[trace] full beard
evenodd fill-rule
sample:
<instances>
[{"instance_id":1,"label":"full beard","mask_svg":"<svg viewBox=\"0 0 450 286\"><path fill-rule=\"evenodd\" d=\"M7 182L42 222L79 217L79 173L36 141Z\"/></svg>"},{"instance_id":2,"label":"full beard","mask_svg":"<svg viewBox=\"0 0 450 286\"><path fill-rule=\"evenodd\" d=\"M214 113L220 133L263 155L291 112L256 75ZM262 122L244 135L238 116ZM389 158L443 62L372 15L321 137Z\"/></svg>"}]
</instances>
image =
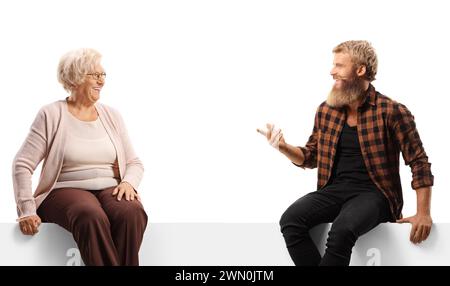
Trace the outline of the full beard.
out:
<instances>
[{"instance_id":1,"label":"full beard","mask_svg":"<svg viewBox=\"0 0 450 286\"><path fill-rule=\"evenodd\" d=\"M362 80L356 76L352 78L345 80L341 79L343 83L341 88L337 88L335 85L329 93L326 103L331 107L340 108L344 106L347 106L363 97L364 95L365 88Z\"/></svg>"}]
</instances>

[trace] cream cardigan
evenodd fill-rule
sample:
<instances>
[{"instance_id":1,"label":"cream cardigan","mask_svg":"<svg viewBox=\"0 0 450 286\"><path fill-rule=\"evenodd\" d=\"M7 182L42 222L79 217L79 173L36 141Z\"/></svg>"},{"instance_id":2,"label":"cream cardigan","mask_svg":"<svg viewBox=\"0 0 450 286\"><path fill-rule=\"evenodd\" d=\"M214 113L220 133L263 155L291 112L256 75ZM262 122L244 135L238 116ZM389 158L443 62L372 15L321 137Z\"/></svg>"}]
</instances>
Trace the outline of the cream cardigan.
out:
<instances>
[{"instance_id":1,"label":"cream cardigan","mask_svg":"<svg viewBox=\"0 0 450 286\"><path fill-rule=\"evenodd\" d=\"M23 144L14 159L13 164L13 184L19 219L31 215L35 215L38 207L54 187L62 167L67 134L66 122L69 114L63 110L68 108L66 100L61 100L42 107L38 113ZM95 106L101 120L116 150L120 175L121 180L130 183L136 191L143 176L143 165L135 153L129 138L123 120L117 110L96 102ZM44 160L38 185L34 193L32 193L32 176L35 169L42 160Z\"/></svg>"}]
</instances>

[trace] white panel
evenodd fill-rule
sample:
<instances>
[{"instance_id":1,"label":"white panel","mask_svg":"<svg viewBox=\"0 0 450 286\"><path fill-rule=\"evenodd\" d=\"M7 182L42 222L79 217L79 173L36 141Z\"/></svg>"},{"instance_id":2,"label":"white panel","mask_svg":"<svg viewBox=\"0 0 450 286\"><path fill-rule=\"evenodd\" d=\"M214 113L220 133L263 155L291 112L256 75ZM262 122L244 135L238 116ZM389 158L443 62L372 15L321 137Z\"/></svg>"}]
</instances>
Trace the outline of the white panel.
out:
<instances>
[{"instance_id":1,"label":"white panel","mask_svg":"<svg viewBox=\"0 0 450 286\"><path fill-rule=\"evenodd\" d=\"M266 223L156 223L148 226L140 253L140 259L141 265L166 265L170 266L183 265L217 265L228 266L237 265L260 266L272 266L293 265L286 249L282 235L277 224ZM353 251L351 265L450 265L450 248L447 243L450 239L450 224L439 223L435 224L428 240L418 246L409 242L410 225L388 224L383 224L359 239ZM56 225L50 224L41 225L39 233L32 237L25 236L21 234L16 224L8 223L0 223L1 238L0 249L0 265L82 265L76 245L70 233ZM311 233L322 254L330 224L324 224L313 229Z\"/></svg>"}]
</instances>

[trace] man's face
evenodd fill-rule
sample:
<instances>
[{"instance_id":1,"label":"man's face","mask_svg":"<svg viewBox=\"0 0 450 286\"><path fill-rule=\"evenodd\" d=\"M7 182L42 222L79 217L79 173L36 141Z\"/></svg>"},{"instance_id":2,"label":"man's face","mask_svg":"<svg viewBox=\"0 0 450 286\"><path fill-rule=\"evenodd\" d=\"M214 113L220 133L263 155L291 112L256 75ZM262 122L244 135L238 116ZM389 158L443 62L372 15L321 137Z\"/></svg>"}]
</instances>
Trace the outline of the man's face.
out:
<instances>
[{"instance_id":1,"label":"man's face","mask_svg":"<svg viewBox=\"0 0 450 286\"><path fill-rule=\"evenodd\" d=\"M333 89L339 90L343 90L350 84L357 80L356 68L351 59L350 55L346 53L335 53L333 63L333 67L330 72L331 75L335 81L334 86L333 84Z\"/></svg>"},{"instance_id":2,"label":"man's face","mask_svg":"<svg viewBox=\"0 0 450 286\"><path fill-rule=\"evenodd\" d=\"M331 75L335 81L327 99L327 103L331 106L340 108L340 107L348 105L360 99L364 91L364 81L365 67L358 67L353 63L350 55L346 53L335 53L333 63L333 67L330 72Z\"/></svg>"}]
</instances>

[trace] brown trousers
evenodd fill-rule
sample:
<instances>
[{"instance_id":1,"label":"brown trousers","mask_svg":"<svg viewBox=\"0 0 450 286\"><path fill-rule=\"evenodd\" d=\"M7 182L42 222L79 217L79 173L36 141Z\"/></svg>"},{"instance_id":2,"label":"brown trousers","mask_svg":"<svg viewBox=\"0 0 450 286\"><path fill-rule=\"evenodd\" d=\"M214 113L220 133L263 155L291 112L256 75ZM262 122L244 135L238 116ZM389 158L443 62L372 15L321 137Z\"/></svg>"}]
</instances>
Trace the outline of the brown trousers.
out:
<instances>
[{"instance_id":1,"label":"brown trousers","mask_svg":"<svg viewBox=\"0 0 450 286\"><path fill-rule=\"evenodd\" d=\"M139 259L138 254L147 224L147 216L141 203L135 199L134 201L126 201L124 196L120 202L112 195L113 187L102 190L95 191L71 188L62 188L53 190L38 208L37 213L44 222L56 223L73 234L74 239L78 245L83 262L89 266L98 265L139 265Z\"/></svg>"}]
</instances>

